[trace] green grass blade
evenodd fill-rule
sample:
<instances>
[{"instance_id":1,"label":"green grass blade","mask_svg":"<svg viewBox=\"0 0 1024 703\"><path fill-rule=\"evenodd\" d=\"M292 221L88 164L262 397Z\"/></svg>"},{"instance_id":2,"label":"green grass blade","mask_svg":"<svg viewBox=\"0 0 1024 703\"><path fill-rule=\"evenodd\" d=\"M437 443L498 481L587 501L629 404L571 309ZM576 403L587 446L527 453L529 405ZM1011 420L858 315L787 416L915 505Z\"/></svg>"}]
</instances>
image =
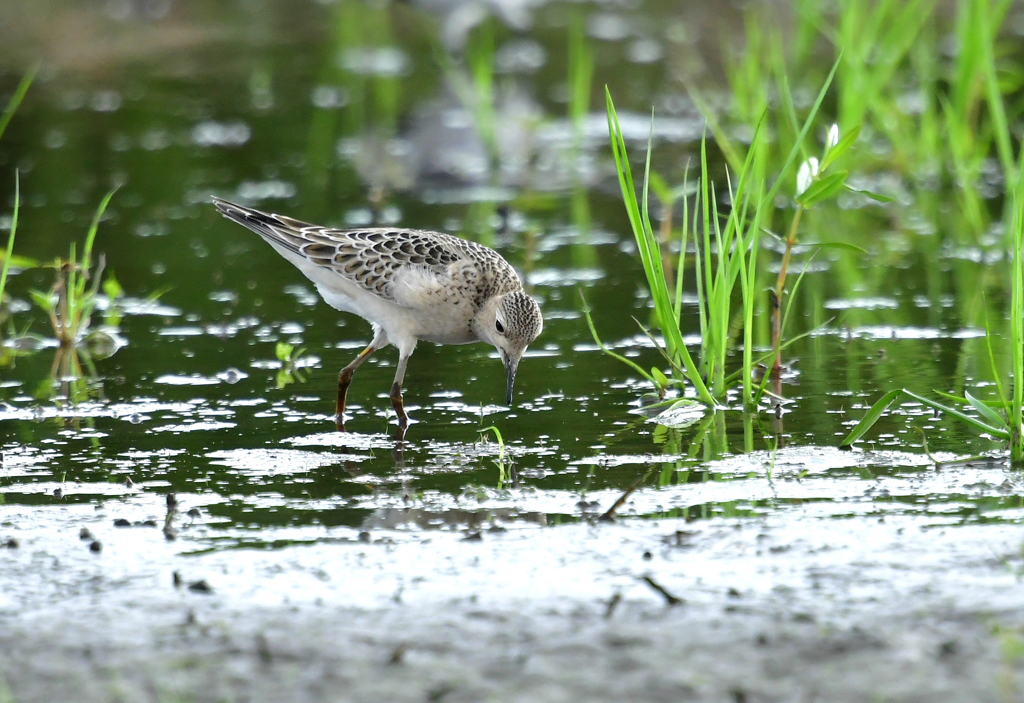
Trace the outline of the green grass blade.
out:
<instances>
[{"instance_id":1,"label":"green grass blade","mask_svg":"<svg viewBox=\"0 0 1024 703\"><path fill-rule=\"evenodd\" d=\"M1011 433L1005 427L1005 422L1000 418L997 426L993 426L965 413L905 389L897 389L887 393L873 405L865 416L843 441L839 447L844 449L849 448L851 444L863 436L877 421L899 396L904 395L925 405L941 412L947 413L965 422L982 431L1004 440L1010 439Z\"/></svg>"},{"instance_id":2,"label":"green grass blade","mask_svg":"<svg viewBox=\"0 0 1024 703\"><path fill-rule=\"evenodd\" d=\"M848 251L862 255L867 256L868 252L864 249L848 242L820 242L813 245L817 250L838 249Z\"/></svg>"},{"instance_id":3,"label":"green grass blade","mask_svg":"<svg viewBox=\"0 0 1024 703\"><path fill-rule=\"evenodd\" d=\"M1016 167L1011 145L1011 137L1002 96L997 77L993 46L996 38L991 24L992 20L988 3L980 3L980 25L979 30L982 34L981 48L982 52L982 65L984 72L986 98L988 105L998 152L1007 183L1012 182Z\"/></svg>"},{"instance_id":4,"label":"green grass blade","mask_svg":"<svg viewBox=\"0 0 1024 703\"><path fill-rule=\"evenodd\" d=\"M20 176L17 170L15 172L15 194L11 228L2 269L0 272L0 301L2 301L9 270L11 264L18 223L20 203Z\"/></svg>"},{"instance_id":5,"label":"green grass blade","mask_svg":"<svg viewBox=\"0 0 1024 703\"><path fill-rule=\"evenodd\" d=\"M1001 439L1010 439L1010 432L1005 429L1005 424L1001 419L998 426L993 426L981 421L974 417L956 409L949 407L930 399L907 390L903 388L903 393L912 398L936 410L950 414L984 432L987 432Z\"/></svg>"},{"instance_id":6,"label":"green grass blade","mask_svg":"<svg viewBox=\"0 0 1024 703\"><path fill-rule=\"evenodd\" d=\"M121 186L117 186L107 193L100 203L96 210L86 237L80 264L81 268L81 274L77 279L77 285L76 292L79 296L84 292L86 280L92 264L92 255L93 245L97 234L100 221L104 213L112 198Z\"/></svg>"},{"instance_id":7,"label":"green grass blade","mask_svg":"<svg viewBox=\"0 0 1024 703\"><path fill-rule=\"evenodd\" d=\"M835 146L831 148L822 160L819 171L823 172L847 151L853 146L860 134L861 130L861 125L857 125L846 133L838 142Z\"/></svg>"},{"instance_id":8,"label":"green grass blade","mask_svg":"<svg viewBox=\"0 0 1024 703\"><path fill-rule=\"evenodd\" d=\"M965 391L965 398L976 411L984 418L994 425L1006 427L1006 419L1002 417L985 403L975 397L967 391Z\"/></svg>"},{"instance_id":9,"label":"green grass blade","mask_svg":"<svg viewBox=\"0 0 1024 703\"><path fill-rule=\"evenodd\" d=\"M682 224L680 236L680 249L676 271L676 283L674 317L678 326L681 316L683 293L683 287L685 275L685 260L688 241L689 227L688 217L689 217L687 188L688 186L689 164L688 162L684 174L682 190L683 194L682 198L683 202Z\"/></svg>"},{"instance_id":10,"label":"green grass blade","mask_svg":"<svg viewBox=\"0 0 1024 703\"><path fill-rule=\"evenodd\" d=\"M985 319L985 324L986 334L985 339L988 358L1002 408L1008 418L1012 418L1012 411L1009 403L1006 397L995 358L994 350L992 344L992 334L988 317L986 314Z\"/></svg>"},{"instance_id":11,"label":"green grass blade","mask_svg":"<svg viewBox=\"0 0 1024 703\"><path fill-rule=\"evenodd\" d=\"M845 189L851 192L862 194L875 201L885 203L895 202L895 198L881 194L868 190L854 188L845 183L844 185Z\"/></svg>"},{"instance_id":12,"label":"green grass blade","mask_svg":"<svg viewBox=\"0 0 1024 703\"><path fill-rule=\"evenodd\" d=\"M8 104L0 115L0 137L1 139L7 127L23 100L34 80L39 68L39 63L35 63L23 77Z\"/></svg>"},{"instance_id":13,"label":"green grass blade","mask_svg":"<svg viewBox=\"0 0 1024 703\"><path fill-rule=\"evenodd\" d=\"M652 376L640 366L630 359L613 351L606 347L599 337L594 323L592 318L591 311L581 289L579 292L583 305L583 312L594 341L601 349L606 354L631 367L654 385L658 385Z\"/></svg>"},{"instance_id":14,"label":"green grass blade","mask_svg":"<svg viewBox=\"0 0 1024 703\"><path fill-rule=\"evenodd\" d=\"M840 449L848 449L855 442L868 432L894 401L903 393L903 389L896 389L885 394L871 407L862 419L846 437L840 445Z\"/></svg>"},{"instance_id":15,"label":"green grass blade","mask_svg":"<svg viewBox=\"0 0 1024 703\"><path fill-rule=\"evenodd\" d=\"M1024 181L1024 171L1018 175L1012 197L1011 224L1013 240L1011 302L1011 342L1013 366L1013 396L1012 405L1008 414L1008 421L1016 441L1011 448L1011 456L1014 461L1024 460L1024 430L1022 414L1024 410L1024 250Z\"/></svg>"}]
</instances>

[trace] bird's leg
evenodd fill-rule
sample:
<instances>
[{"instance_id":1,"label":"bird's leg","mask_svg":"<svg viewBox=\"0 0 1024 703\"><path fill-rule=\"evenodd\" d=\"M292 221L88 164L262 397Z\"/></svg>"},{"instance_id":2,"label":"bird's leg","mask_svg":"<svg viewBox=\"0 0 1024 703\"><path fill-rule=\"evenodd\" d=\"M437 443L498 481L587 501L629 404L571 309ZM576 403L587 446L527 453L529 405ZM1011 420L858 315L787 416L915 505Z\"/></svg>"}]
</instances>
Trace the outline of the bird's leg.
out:
<instances>
[{"instance_id":1,"label":"bird's leg","mask_svg":"<svg viewBox=\"0 0 1024 703\"><path fill-rule=\"evenodd\" d=\"M336 423L339 430L344 430L344 413L346 406L347 391L352 381L356 369L374 352L379 348L372 341L358 356L339 373L338 386L338 392L336 408Z\"/></svg>"},{"instance_id":2,"label":"bird's leg","mask_svg":"<svg viewBox=\"0 0 1024 703\"><path fill-rule=\"evenodd\" d=\"M408 417L404 409L402 390L402 385L408 364L409 356L404 354L400 356L394 381L390 395L393 407L398 417L399 427L404 430L408 425Z\"/></svg>"}]
</instances>

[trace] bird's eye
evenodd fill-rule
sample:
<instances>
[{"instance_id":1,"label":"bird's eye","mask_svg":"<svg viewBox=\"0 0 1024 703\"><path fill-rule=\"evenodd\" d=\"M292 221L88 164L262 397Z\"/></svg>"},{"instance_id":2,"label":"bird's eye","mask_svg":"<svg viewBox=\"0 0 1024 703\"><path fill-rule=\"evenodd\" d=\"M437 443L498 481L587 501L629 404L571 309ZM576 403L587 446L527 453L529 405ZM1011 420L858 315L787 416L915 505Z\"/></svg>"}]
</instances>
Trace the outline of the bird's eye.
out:
<instances>
[{"instance_id":1,"label":"bird's eye","mask_svg":"<svg viewBox=\"0 0 1024 703\"><path fill-rule=\"evenodd\" d=\"M505 330L503 325L500 320L496 320L495 326L498 333L503 334L504 334Z\"/></svg>"}]
</instances>

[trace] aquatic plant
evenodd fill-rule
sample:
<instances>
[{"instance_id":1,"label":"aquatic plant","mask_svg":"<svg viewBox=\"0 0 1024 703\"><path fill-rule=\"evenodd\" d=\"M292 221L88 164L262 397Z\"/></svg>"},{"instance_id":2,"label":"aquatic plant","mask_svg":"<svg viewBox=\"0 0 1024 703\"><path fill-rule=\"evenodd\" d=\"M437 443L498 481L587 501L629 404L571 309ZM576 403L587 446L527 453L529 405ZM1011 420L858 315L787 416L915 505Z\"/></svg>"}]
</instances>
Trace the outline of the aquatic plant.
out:
<instances>
[{"instance_id":1,"label":"aquatic plant","mask_svg":"<svg viewBox=\"0 0 1024 703\"><path fill-rule=\"evenodd\" d=\"M947 413L992 436L1008 442L1011 460L1015 463L1024 462L1024 171L1018 165L1018 160L1009 152L1002 160L1007 176L1014 174L1008 194L1008 205L1004 215L1005 232L1011 237L1010 312L1010 347L1012 388L1009 395L995 360L992 330L986 319L986 346L998 398L993 401L982 400L965 390L963 396L936 391L937 395L965 408L960 410L904 388L890 390L875 403L842 442L841 447L847 448L866 434L892 404L902 397L908 397L938 411ZM1006 145L998 149L1008 152L1011 138L1002 97L995 80L994 67L990 54L984 61L987 66L986 88L995 130L994 142ZM968 408L973 409L977 416L965 412ZM991 52L990 48L981 53Z\"/></svg>"},{"instance_id":2,"label":"aquatic plant","mask_svg":"<svg viewBox=\"0 0 1024 703\"><path fill-rule=\"evenodd\" d=\"M480 436L480 442L488 443L488 433L493 433L499 450L498 457L493 460L494 463L499 472L499 476L497 486L499 490L503 488L510 478L512 466L507 454L505 441L501 432L497 426L492 425L487 427L482 427L477 430Z\"/></svg>"},{"instance_id":3,"label":"aquatic plant","mask_svg":"<svg viewBox=\"0 0 1024 703\"><path fill-rule=\"evenodd\" d=\"M607 113L612 150L624 202L654 304L655 323L664 338L664 348L659 347L669 365L671 377L657 369L641 374L656 386L663 397L667 387L692 384L700 401L710 408L724 404L728 390L741 381L744 407L753 408L764 388L754 388L753 319L757 296L757 268L760 239L775 197L788 174L817 115L838 65L837 61L821 89L771 188L766 185L766 134L763 127L769 111L765 105L734 182L727 172L730 211L723 215L718 210L718 193L709 179L706 137L701 141L700 174L691 223L687 204L686 183L680 192L685 210L679 237L679 253L675 286L669 285L661 239L655 232L649 216L648 193L652 180L650 167L654 131L648 141L642 194L638 197L624 139L610 91L606 88ZM699 305L701 351L698 364L685 345L680 325L683 284L683 266L689 243L691 226L696 257L694 269ZM805 176L801 207L808 207L832 196L845 186L846 171L826 176L820 167ZM739 371L727 376L726 367L736 318L742 331L743 363ZM837 140L825 157L830 165L857 139L855 134ZM733 312L733 298L739 283L743 310ZM794 241L800 217L795 216L789 239ZM585 310L595 340L607 352ZM626 362L638 371L638 364Z\"/></svg>"},{"instance_id":4,"label":"aquatic plant","mask_svg":"<svg viewBox=\"0 0 1024 703\"><path fill-rule=\"evenodd\" d=\"M1012 387L1009 394L995 360L992 330L986 319L986 349L995 382L997 400L983 400L965 390L962 396L936 391L941 398L963 408L954 407L904 388L890 390L871 406L863 418L846 437L840 446L847 449L864 436L894 402L905 397L957 418L985 433L1008 442L1011 462L1024 462L1024 172L1020 167L1024 155L1015 158L1011 149L1012 139L1005 106L997 78L993 48L995 37L994 27L1001 23L1009 3L1004 2L991 6L983 1L967 0L959 5L958 36L965 55L960 58L952 99L944 102L944 114L958 173L962 178L971 177L970 169L962 163L966 155L975 158L990 153L988 148L970 150L971 143L968 108L978 97L970 97L968 76L980 74L990 117L988 144L994 143L1004 172L1005 183L1009 185L1003 218L1006 237L1011 239L1010 308L1010 347ZM961 181L960 188L969 189L969 184Z\"/></svg>"},{"instance_id":5,"label":"aquatic plant","mask_svg":"<svg viewBox=\"0 0 1024 703\"><path fill-rule=\"evenodd\" d=\"M749 9L744 27L745 49L737 55L726 40L724 63L732 97L731 117L752 129L759 116L752 107L768 86L764 77L775 73L780 101L789 102L789 75L806 77L822 73L822 49L814 44L823 37L842 60L835 79L838 126L845 132L863 124L875 147L855 154L853 168L898 173L906 177L906 185L919 195L935 189L936 178L949 173L956 186L964 224L947 229L954 238L971 237L973 242L988 231L991 222L983 196L977 189L987 159L997 157L1007 184L1015 180L1012 142L1003 126L1019 120L1024 106L1016 100L1004 106L1001 96L1019 84L1017 66L998 67L997 59L1010 53L997 47L998 35L1008 13L1009 0L962 0L956 4L952 33L956 51L948 50L947 15L935 11L936 0L881 0L877 2L802 0L795 15L794 40L783 41L779 25L760 8ZM732 166L736 168L735 150L714 118L710 123ZM796 131L794 120L778 122L781 139L785 129Z\"/></svg>"},{"instance_id":6,"label":"aquatic plant","mask_svg":"<svg viewBox=\"0 0 1024 703\"><path fill-rule=\"evenodd\" d=\"M96 210L83 244L81 257L78 256L76 244L72 242L68 259L57 259L47 266L55 270L55 282L48 292L33 290L29 292L37 305L48 315L52 328L61 348L66 350L76 348L89 326L100 288L105 261L101 254L95 264L93 260L93 247L101 219L117 188L114 188L104 197Z\"/></svg>"},{"instance_id":7,"label":"aquatic plant","mask_svg":"<svg viewBox=\"0 0 1024 703\"><path fill-rule=\"evenodd\" d=\"M1011 275L1010 344L1012 363L1012 384L1009 398L995 362L991 327L986 329L987 350L994 377L998 399L994 401L981 400L966 390L962 397L936 391L942 398L965 407L961 410L904 388L890 390L875 403L842 442L841 448L849 448L869 431L891 405L901 398L906 397L941 412L947 413L996 438L1006 441L1009 447L1011 460L1015 463L1024 462L1024 366L1024 170L1016 179L1011 195L1010 228L1013 239ZM973 409L977 416L965 412L968 408Z\"/></svg>"},{"instance_id":8,"label":"aquatic plant","mask_svg":"<svg viewBox=\"0 0 1024 703\"><path fill-rule=\"evenodd\" d=\"M829 173L830 168L854 145L861 131L860 125L841 135L838 124L834 124L828 129L825 146L820 160L816 157L808 157L798 168L794 201L796 206L785 241L785 249L773 293L772 330L774 357L772 372L777 379L781 371L781 341L783 329L782 304L793 251L796 244L802 217L805 211L834 197L844 190L859 192L879 201L892 201L888 197L868 191L852 189L847 183L850 174L849 170L836 170ZM861 249L849 244L844 245L863 253Z\"/></svg>"},{"instance_id":9,"label":"aquatic plant","mask_svg":"<svg viewBox=\"0 0 1024 703\"><path fill-rule=\"evenodd\" d=\"M275 357L282 363L275 380L277 389L281 389L296 381L304 384L305 378L301 371L305 358L305 347L297 348L288 342L278 341L275 348Z\"/></svg>"}]
</instances>

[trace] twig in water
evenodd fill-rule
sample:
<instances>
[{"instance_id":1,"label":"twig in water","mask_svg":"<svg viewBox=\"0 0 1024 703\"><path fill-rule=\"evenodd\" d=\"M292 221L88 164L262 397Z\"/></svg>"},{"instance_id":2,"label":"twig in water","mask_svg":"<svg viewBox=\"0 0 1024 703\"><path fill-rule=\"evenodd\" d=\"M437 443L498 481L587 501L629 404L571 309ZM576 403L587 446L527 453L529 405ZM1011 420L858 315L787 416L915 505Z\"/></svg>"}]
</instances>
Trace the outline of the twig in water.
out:
<instances>
[{"instance_id":1,"label":"twig in water","mask_svg":"<svg viewBox=\"0 0 1024 703\"><path fill-rule=\"evenodd\" d=\"M683 605L684 601L671 593L649 576L645 575L640 578L650 587L664 597L668 606L674 606Z\"/></svg>"},{"instance_id":2,"label":"twig in water","mask_svg":"<svg viewBox=\"0 0 1024 703\"><path fill-rule=\"evenodd\" d=\"M610 619L620 603L622 599L622 596L621 592L615 592L607 604L604 616L605 619Z\"/></svg>"},{"instance_id":3,"label":"twig in water","mask_svg":"<svg viewBox=\"0 0 1024 703\"><path fill-rule=\"evenodd\" d=\"M650 467L646 472L629 486L624 492L612 505L609 509L598 518L598 522L611 522L615 520L615 515L618 510L641 485L651 472Z\"/></svg>"},{"instance_id":4,"label":"twig in water","mask_svg":"<svg viewBox=\"0 0 1024 703\"><path fill-rule=\"evenodd\" d=\"M931 453L929 449L926 435L923 429L918 426L912 427L920 434L922 441L922 445L924 453L935 466L937 468L939 467L940 463Z\"/></svg>"}]
</instances>

